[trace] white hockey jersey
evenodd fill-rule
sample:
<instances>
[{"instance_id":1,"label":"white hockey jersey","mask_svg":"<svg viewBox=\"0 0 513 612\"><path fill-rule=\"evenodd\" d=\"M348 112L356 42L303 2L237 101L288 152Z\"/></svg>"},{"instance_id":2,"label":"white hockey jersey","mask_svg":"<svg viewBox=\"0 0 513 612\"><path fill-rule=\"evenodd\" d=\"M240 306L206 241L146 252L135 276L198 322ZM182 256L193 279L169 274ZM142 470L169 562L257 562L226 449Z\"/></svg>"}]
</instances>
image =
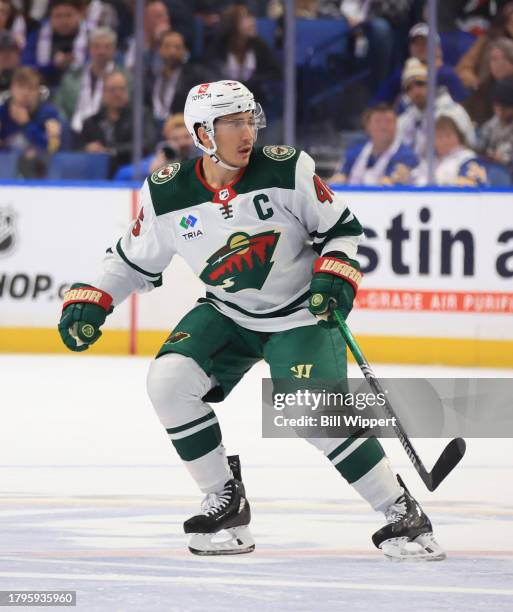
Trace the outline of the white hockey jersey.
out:
<instances>
[{"instance_id":1,"label":"white hockey jersey","mask_svg":"<svg viewBox=\"0 0 513 612\"><path fill-rule=\"evenodd\" d=\"M211 304L243 327L260 331L277 331L316 323L307 308L313 261L318 255L331 251L341 251L353 258L363 234L361 225L348 208L339 194L334 193L315 173L315 164L307 154L286 146L268 146L254 149L247 167L242 169L231 183L219 189L211 188L203 177L201 159L169 164L149 176L141 189L139 217L115 246L110 249L104 263L104 273L95 285L110 293L116 305L132 292L149 290L162 284L162 273L175 254L180 255L206 286L206 295L198 301Z\"/></svg>"}]
</instances>

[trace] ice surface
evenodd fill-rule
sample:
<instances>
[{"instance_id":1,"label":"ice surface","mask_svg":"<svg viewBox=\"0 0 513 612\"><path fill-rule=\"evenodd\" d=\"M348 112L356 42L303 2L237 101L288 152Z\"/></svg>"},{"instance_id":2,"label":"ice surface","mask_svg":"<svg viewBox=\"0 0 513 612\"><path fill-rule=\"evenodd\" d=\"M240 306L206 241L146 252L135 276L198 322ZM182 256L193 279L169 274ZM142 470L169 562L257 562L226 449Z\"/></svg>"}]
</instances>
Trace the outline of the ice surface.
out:
<instances>
[{"instance_id":1,"label":"ice surface","mask_svg":"<svg viewBox=\"0 0 513 612\"><path fill-rule=\"evenodd\" d=\"M322 456L304 441L260 438L260 377L268 374L264 364L256 367L217 410L228 452L241 454L245 484L253 507L252 531L258 547L253 555L200 559L188 554L181 522L196 510L201 497L170 446L145 394L146 358L109 358L82 356L1 356L0 365L2 424L0 428L0 529L0 590L76 589L78 608L87 611L283 611L358 611L513 610L513 442L508 439L468 441L467 456L435 493L427 492L396 440L384 440L388 454L434 522L438 539L450 556L444 563L398 564L386 562L370 542L370 534L382 524L382 517L369 509ZM376 365L375 370L382 376L513 376L513 371L501 371ZM419 440L415 442L421 456L432 462L444 446L441 440ZM350 374L359 376L355 366Z\"/></svg>"}]
</instances>

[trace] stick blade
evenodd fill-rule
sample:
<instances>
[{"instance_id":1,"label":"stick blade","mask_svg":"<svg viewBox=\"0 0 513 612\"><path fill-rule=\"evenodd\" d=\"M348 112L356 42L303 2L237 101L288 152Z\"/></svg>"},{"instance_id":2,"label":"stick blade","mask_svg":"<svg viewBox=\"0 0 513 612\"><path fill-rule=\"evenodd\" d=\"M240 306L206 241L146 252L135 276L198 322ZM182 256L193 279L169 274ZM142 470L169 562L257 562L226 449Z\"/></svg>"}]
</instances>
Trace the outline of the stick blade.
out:
<instances>
[{"instance_id":1,"label":"stick blade","mask_svg":"<svg viewBox=\"0 0 513 612\"><path fill-rule=\"evenodd\" d=\"M447 446L444 450L434 466L430 474L430 482L425 484L430 491L434 491L456 466L464 456L466 449L466 444L464 438L454 438Z\"/></svg>"}]
</instances>

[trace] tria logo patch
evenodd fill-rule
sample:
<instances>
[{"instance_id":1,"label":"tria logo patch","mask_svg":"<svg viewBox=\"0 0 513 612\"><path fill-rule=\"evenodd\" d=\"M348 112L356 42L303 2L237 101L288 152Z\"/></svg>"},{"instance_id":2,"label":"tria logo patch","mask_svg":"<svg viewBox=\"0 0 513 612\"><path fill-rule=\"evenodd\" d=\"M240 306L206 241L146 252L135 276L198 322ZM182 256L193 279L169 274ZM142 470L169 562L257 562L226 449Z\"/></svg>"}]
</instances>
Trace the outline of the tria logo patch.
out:
<instances>
[{"instance_id":1,"label":"tria logo patch","mask_svg":"<svg viewBox=\"0 0 513 612\"><path fill-rule=\"evenodd\" d=\"M184 229L194 228L197 222L197 218L192 215L188 215L187 217L183 216L180 222L180 226Z\"/></svg>"},{"instance_id":2,"label":"tria logo patch","mask_svg":"<svg viewBox=\"0 0 513 612\"><path fill-rule=\"evenodd\" d=\"M228 239L227 244L210 256L207 261L207 265L200 275L200 279L208 285L220 287L230 293L234 293L244 289L261 289L265 282L273 266L272 258L280 236L279 232L272 230L251 236L243 232L234 233Z\"/></svg>"},{"instance_id":3,"label":"tria logo patch","mask_svg":"<svg viewBox=\"0 0 513 612\"><path fill-rule=\"evenodd\" d=\"M187 241L193 239L199 238L204 236L204 232L201 223L199 214L197 211L193 211L186 216L182 216L178 221L178 224L181 229L186 231L181 231L181 235L183 239Z\"/></svg>"}]
</instances>

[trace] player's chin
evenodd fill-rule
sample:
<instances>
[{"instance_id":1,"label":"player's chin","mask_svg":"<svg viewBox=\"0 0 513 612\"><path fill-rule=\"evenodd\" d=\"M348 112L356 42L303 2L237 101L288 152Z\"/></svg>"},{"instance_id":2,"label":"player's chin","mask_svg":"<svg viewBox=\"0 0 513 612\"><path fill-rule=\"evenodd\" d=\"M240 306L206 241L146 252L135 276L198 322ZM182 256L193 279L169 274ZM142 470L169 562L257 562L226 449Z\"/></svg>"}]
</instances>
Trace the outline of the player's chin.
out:
<instances>
[{"instance_id":1,"label":"player's chin","mask_svg":"<svg viewBox=\"0 0 513 612\"><path fill-rule=\"evenodd\" d=\"M251 156L252 148L248 148L250 149L244 149L237 152L238 163L237 165L238 167L242 167L246 166L249 162L250 156Z\"/></svg>"}]
</instances>

